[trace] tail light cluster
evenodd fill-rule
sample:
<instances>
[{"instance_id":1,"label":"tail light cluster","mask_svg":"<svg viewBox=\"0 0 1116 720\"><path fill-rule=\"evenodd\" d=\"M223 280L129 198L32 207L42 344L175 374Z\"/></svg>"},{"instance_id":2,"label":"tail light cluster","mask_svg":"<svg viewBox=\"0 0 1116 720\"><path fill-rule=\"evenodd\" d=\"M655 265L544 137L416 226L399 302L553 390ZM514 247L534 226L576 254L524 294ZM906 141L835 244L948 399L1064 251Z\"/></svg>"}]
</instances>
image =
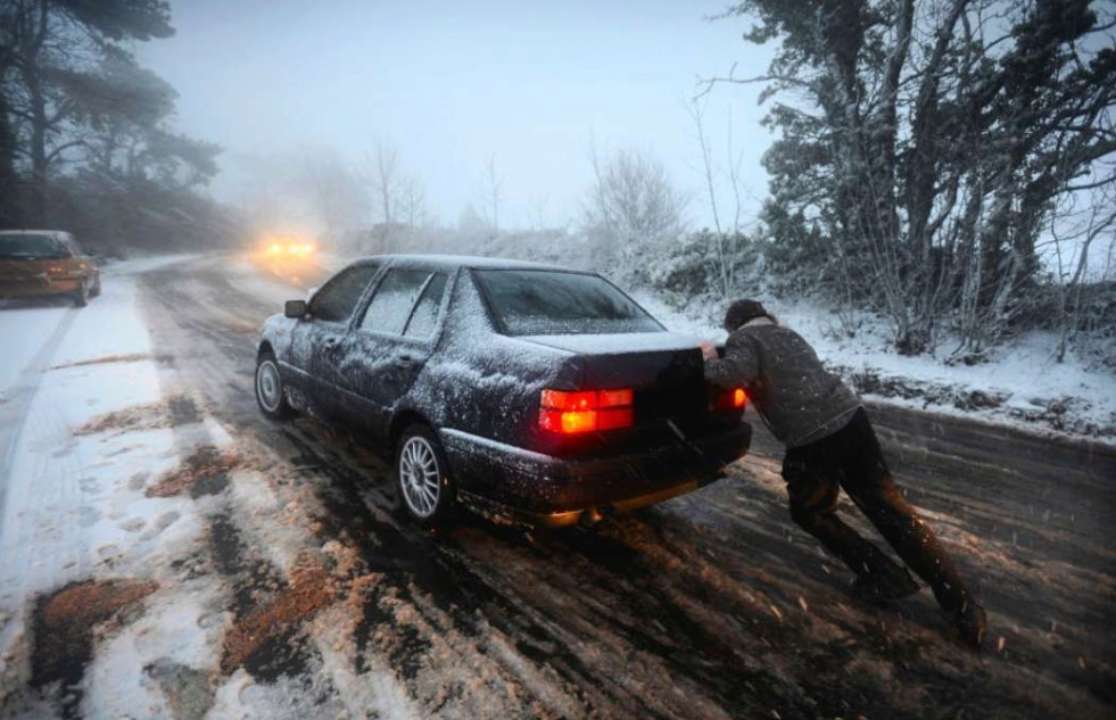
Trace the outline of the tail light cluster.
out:
<instances>
[{"instance_id":1,"label":"tail light cluster","mask_svg":"<svg viewBox=\"0 0 1116 720\"><path fill-rule=\"evenodd\" d=\"M53 278L74 276L78 276L81 274L80 270L64 265L51 265L47 266L47 275ZM80 267L84 267L83 263Z\"/></svg>"},{"instance_id":2,"label":"tail light cluster","mask_svg":"<svg viewBox=\"0 0 1116 720\"><path fill-rule=\"evenodd\" d=\"M747 402L747 394L744 388L739 387L729 390L718 391L711 404L713 411L740 411L746 408Z\"/></svg>"},{"instance_id":3,"label":"tail light cluster","mask_svg":"<svg viewBox=\"0 0 1116 720\"><path fill-rule=\"evenodd\" d=\"M538 425L544 430L564 434L574 434L631 427L634 423L633 390L629 388L603 390L573 391L542 390Z\"/></svg>"},{"instance_id":4,"label":"tail light cluster","mask_svg":"<svg viewBox=\"0 0 1116 720\"><path fill-rule=\"evenodd\" d=\"M634 392L629 387L619 389L571 391L543 390L540 399L539 425L542 430L568 435L633 427L634 423ZM747 395L745 389L738 387L727 391L719 390L712 399L710 410L714 412L729 412L742 411L747 405Z\"/></svg>"}]
</instances>

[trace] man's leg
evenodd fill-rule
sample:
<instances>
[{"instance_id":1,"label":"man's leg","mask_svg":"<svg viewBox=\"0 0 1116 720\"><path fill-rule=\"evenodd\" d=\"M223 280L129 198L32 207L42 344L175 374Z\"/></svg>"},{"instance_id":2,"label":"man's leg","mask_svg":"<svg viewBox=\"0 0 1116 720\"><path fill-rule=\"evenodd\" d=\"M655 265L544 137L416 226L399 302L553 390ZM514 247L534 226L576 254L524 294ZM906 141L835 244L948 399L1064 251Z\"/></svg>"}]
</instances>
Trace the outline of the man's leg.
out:
<instances>
[{"instance_id":1,"label":"man's leg","mask_svg":"<svg viewBox=\"0 0 1116 720\"><path fill-rule=\"evenodd\" d=\"M785 456L782 474L787 483L791 518L801 527L819 540L828 551L847 565L859 578L879 576L893 577L903 571L894 561L841 520L836 513L841 478L840 459L832 456L828 444L815 444L809 446L788 449Z\"/></svg>"},{"instance_id":2,"label":"man's leg","mask_svg":"<svg viewBox=\"0 0 1116 720\"><path fill-rule=\"evenodd\" d=\"M929 527L900 493L885 462L876 436L866 413L861 409L846 428L849 442L845 451L843 486L846 491L908 566L930 585L940 606L958 619L959 623L969 622L980 627L962 628L968 639L978 645L983 638L984 628L983 610L973 601L954 564Z\"/></svg>"}]
</instances>

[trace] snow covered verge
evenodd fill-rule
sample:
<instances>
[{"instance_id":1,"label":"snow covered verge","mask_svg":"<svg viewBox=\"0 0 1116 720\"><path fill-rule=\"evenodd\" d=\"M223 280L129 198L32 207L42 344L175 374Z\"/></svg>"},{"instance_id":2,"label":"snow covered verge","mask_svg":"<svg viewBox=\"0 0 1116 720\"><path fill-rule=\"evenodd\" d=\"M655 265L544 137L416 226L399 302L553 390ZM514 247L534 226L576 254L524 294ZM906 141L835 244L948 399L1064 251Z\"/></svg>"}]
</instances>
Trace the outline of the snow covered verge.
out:
<instances>
[{"instance_id":1,"label":"snow covered verge","mask_svg":"<svg viewBox=\"0 0 1116 720\"><path fill-rule=\"evenodd\" d=\"M179 359L152 343L138 276L176 258L116 262L105 270L103 295L79 310L65 303L7 304L0 308L0 335L17 339L15 352L0 355L0 718L99 717L206 717L415 716L389 673L372 670L357 679L344 652L355 653L337 577L337 564L306 527L309 520L275 495L276 473L265 473L278 459L252 440L232 437L180 372ZM292 633L304 623L311 627L312 667L298 679L287 676L266 643L277 633Z\"/></svg>"},{"instance_id":2,"label":"snow covered verge","mask_svg":"<svg viewBox=\"0 0 1116 720\"><path fill-rule=\"evenodd\" d=\"M784 324L801 333L816 349L823 361L853 386L867 400L1017 427L1035 433L1066 438L1085 438L1116 446L1116 374L1089 367L1078 357L1068 354L1063 364L1054 361L1054 336L1036 331L998 349L990 362L974 366L946 365L943 358L934 356L904 357L889 349L884 326L865 318L856 338L843 337L837 317L808 303L790 303L764 299L766 307ZM671 329L721 341L726 333L719 327L725 304L675 307L653 292L635 292L636 299Z\"/></svg>"}]
</instances>

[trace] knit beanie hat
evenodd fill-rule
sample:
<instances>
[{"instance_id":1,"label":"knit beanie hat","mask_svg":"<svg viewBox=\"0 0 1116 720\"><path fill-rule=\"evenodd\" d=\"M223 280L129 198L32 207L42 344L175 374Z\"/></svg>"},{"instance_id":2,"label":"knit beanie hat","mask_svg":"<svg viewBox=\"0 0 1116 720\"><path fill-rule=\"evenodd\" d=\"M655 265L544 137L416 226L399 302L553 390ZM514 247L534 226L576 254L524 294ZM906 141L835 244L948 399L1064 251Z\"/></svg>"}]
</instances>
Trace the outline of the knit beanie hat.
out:
<instances>
[{"instance_id":1,"label":"knit beanie hat","mask_svg":"<svg viewBox=\"0 0 1116 720\"><path fill-rule=\"evenodd\" d=\"M771 317L760 302L749 299L740 299L731 303L726 312L724 323L725 329L731 333L749 321L758 317Z\"/></svg>"}]
</instances>

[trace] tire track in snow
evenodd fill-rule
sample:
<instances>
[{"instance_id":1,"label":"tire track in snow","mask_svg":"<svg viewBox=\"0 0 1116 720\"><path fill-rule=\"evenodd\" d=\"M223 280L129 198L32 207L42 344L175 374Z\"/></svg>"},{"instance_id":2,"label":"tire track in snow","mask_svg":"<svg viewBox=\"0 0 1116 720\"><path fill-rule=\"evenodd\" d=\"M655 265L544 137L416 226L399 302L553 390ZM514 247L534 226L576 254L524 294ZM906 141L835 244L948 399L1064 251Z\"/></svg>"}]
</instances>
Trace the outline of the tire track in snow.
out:
<instances>
[{"instance_id":1,"label":"tire track in snow","mask_svg":"<svg viewBox=\"0 0 1116 720\"><path fill-rule=\"evenodd\" d=\"M225 627L225 643L218 653L223 667L202 670L219 672L207 689L220 697L223 685L242 667L261 686L282 686L278 693L296 692L316 697L318 702L341 708L346 702L330 669L329 649L320 646L305 627L314 616L286 623L273 635L251 648L235 667L223 665L232 650L226 641L245 623L254 622L271 607L280 607L289 594L301 591L290 582L291 567L281 568L270 555L277 549L263 547L233 489L236 468L227 489L208 500L204 514L207 536L205 551L209 558L209 566L218 573L227 596L224 605L234 617ZM157 347L177 358L174 366L160 375L164 396L187 389L205 400L206 410L227 421L227 413L221 412L220 400L229 393L226 364L218 371L208 372L209 359L248 355L254 360L249 344L237 342L235 331L245 332L244 321L221 311L233 330L231 338L228 327L217 332L208 324L178 311L185 306L222 307L225 300L191 297L169 278L182 279L178 270L152 272L143 277L145 318ZM212 435L181 433L179 455L183 456L200 445L214 445ZM187 333L170 331L176 325ZM199 334L204 340L200 347L196 341ZM241 450L251 443L240 442ZM324 677L316 669L325 669Z\"/></svg>"},{"instance_id":2,"label":"tire track in snow","mask_svg":"<svg viewBox=\"0 0 1116 720\"><path fill-rule=\"evenodd\" d=\"M51 334L32 360L22 372L12 394L0 407L0 536L2 536L6 513L6 500L11 485L15 454L25 425L29 418L29 409L42 381L44 375L51 365L51 360L78 316L79 308L68 308Z\"/></svg>"}]
</instances>

